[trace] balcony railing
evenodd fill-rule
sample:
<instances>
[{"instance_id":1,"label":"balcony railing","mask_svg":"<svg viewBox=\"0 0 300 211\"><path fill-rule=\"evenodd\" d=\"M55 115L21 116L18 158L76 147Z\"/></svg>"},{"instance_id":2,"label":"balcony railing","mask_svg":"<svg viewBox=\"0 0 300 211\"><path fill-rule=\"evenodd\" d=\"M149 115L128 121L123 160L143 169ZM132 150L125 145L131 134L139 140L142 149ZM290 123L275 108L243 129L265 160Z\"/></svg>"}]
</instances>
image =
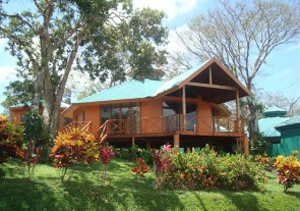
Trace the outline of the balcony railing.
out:
<instances>
[{"instance_id":1,"label":"balcony railing","mask_svg":"<svg viewBox=\"0 0 300 211\"><path fill-rule=\"evenodd\" d=\"M170 116L162 117L137 118L131 119L111 119L107 120L106 125L107 134L165 134L177 132L184 134L209 134L219 133L228 134L236 133L244 134L244 120L233 117L207 116L175 114Z\"/></svg>"}]
</instances>

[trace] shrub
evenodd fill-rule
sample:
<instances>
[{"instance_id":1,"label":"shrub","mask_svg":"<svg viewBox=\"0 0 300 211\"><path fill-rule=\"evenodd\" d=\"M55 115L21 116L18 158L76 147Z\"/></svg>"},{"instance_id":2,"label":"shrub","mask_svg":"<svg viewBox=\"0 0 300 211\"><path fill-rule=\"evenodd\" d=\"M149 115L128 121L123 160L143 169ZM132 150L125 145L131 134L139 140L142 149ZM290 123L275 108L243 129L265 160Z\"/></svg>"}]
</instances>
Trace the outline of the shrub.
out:
<instances>
[{"instance_id":1,"label":"shrub","mask_svg":"<svg viewBox=\"0 0 300 211\"><path fill-rule=\"evenodd\" d=\"M194 149L190 152L184 153L172 154L172 158L171 169L168 173L167 182L168 186L175 188L200 189L206 189L211 188L217 185L221 186L220 179L220 175L218 175L216 167L218 162L217 157L217 153L214 151L209 149L208 145L207 147L203 149L200 153L195 153Z\"/></svg>"},{"instance_id":2,"label":"shrub","mask_svg":"<svg viewBox=\"0 0 300 211\"><path fill-rule=\"evenodd\" d=\"M2 164L7 161L7 159L11 158L16 157L22 153L22 148L24 140L23 137L24 128L21 126L17 126L9 122L5 116L0 116L0 164Z\"/></svg>"},{"instance_id":3,"label":"shrub","mask_svg":"<svg viewBox=\"0 0 300 211\"><path fill-rule=\"evenodd\" d=\"M137 187L138 178L141 177L139 178L145 177L145 174L149 171L149 167L148 166L143 159L144 158L138 157L136 161L138 165L137 167L133 167L131 168L131 172L135 173L136 181L136 185Z\"/></svg>"},{"instance_id":4,"label":"shrub","mask_svg":"<svg viewBox=\"0 0 300 211\"><path fill-rule=\"evenodd\" d=\"M235 190L257 190L261 189L266 182L266 176L262 165L254 162L244 156L245 155L227 155L223 157L219 157L219 160L217 168L220 173L221 171L221 176L222 186L224 189Z\"/></svg>"},{"instance_id":5,"label":"shrub","mask_svg":"<svg viewBox=\"0 0 300 211\"><path fill-rule=\"evenodd\" d=\"M273 169L273 167L275 162L274 158L271 158L266 155L268 154L263 154L265 155L256 155L254 159L257 162L264 166L265 170L270 171L274 170Z\"/></svg>"},{"instance_id":6,"label":"shrub","mask_svg":"<svg viewBox=\"0 0 300 211\"><path fill-rule=\"evenodd\" d=\"M118 148L114 149L116 154L116 157L126 160L131 161L135 161L138 157L142 157L145 162L150 163L152 162L152 155L150 150L146 149L139 148L136 144L134 147L128 148Z\"/></svg>"},{"instance_id":7,"label":"shrub","mask_svg":"<svg viewBox=\"0 0 300 211\"><path fill-rule=\"evenodd\" d=\"M115 154L114 153L112 149L112 147L103 147L101 150L100 159L103 165L103 174L102 185L105 185L105 181L107 178L107 173L108 165L114 157Z\"/></svg>"},{"instance_id":8,"label":"shrub","mask_svg":"<svg viewBox=\"0 0 300 211\"><path fill-rule=\"evenodd\" d=\"M54 167L61 169L61 179L63 182L67 171L70 167L75 165L79 163L89 163L97 161L99 159L100 149L95 137L93 134L86 132L81 132L78 128L74 128L70 134L59 133L54 141L54 145L51 151L50 156L53 160Z\"/></svg>"},{"instance_id":9,"label":"shrub","mask_svg":"<svg viewBox=\"0 0 300 211\"><path fill-rule=\"evenodd\" d=\"M158 187L162 185L172 188L189 189L211 189L220 188L232 190L247 190L251 189L255 190L261 188L266 181L265 174L261 165L251 161L250 158L247 158L242 155L232 155L220 156L213 150L207 146L198 153L197 154L193 148L192 152L174 154L173 152L170 152L169 157L171 163L170 167L166 167L167 161L161 169L165 169L163 173L156 174L157 178L155 183ZM163 154L159 159L167 158Z\"/></svg>"},{"instance_id":10,"label":"shrub","mask_svg":"<svg viewBox=\"0 0 300 211\"><path fill-rule=\"evenodd\" d=\"M294 184L300 184L300 176L299 178L300 172L300 163L297 157L298 153L298 151L293 151L292 155L288 157L285 157L281 155L276 158L275 166L278 173L278 179L279 183L284 185L284 191L286 192L293 187Z\"/></svg>"}]
</instances>

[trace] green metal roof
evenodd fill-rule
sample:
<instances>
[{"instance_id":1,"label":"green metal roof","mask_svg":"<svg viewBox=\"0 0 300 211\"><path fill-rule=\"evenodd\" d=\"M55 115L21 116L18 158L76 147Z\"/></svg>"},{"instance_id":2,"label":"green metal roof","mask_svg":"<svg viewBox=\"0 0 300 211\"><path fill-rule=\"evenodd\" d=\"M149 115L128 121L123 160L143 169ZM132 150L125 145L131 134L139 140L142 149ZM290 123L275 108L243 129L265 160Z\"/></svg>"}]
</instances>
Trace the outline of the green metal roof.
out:
<instances>
[{"instance_id":1,"label":"green metal roof","mask_svg":"<svg viewBox=\"0 0 300 211\"><path fill-rule=\"evenodd\" d=\"M13 106L10 106L10 108L16 108L21 107L32 106L32 102L30 102L26 104L25 103L21 103ZM69 104L62 102L61 103L60 109L61 108L66 108L70 106Z\"/></svg>"},{"instance_id":2,"label":"green metal roof","mask_svg":"<svg viewBox=\"0 0 300 211\"><path fill-rule=\"evenodd\" d=\"M73 103L88 103L92 102L113 101L118 100L135 99L153 97L157 95L167 91L175 87L203 66L207 61L200 64L200 65L185 72L168 81L164 81L154 80L147 79L143 81L131 80L123 83L119 85L99 92L91 96L82 99Z\"/></svg>"},{"instance_id":3,"label":"green metal roof","mask_svg":"<svg viewBox=\"0 0 300 211\"><path fill-rule=\"evenodd\" d=\"M145 98L154 96L155 93L158 88L163 85L164 82L156 80L153 80L147 79L142 82L143 81L132 80L128 81L116 86L109 89L106 89L102 91L88 97L82 99L74 103L87 103L91 102L108 101L121 100L132 99Z\"/></svg>"},{"instance_id":4,"label":"green metal roof","mask_svg":"<svg viewBox=\"0 0 300 211\"><path fill-rule=\"evenodd\" d=\"M284 109L280 108L276 106L273 106L269 108L264 112L264 114L266 117L277 116L283 116L287 114L287 111Z\"/></svg>"},{"instance_id":5,"label":"green metal roof","mask_svg":"<svg viewBox=\"0 0 300 211\"><path fill-rule=\"evenodd\" d=\"M291 126L295 125L300 124L300 114L299 114L297 115L296 115L293 117L285 121L280 124L277 125L276 128L277 129L281 130L280 129L282 128Z\"/></svg>"},{"instance_id":6,"label":"green metal roof","mask_svg":"<svg viewBox=\"0 0 300 211\"><path fill-rule=\"evenodd\" d=\"M275 127L280 124L290 119L289 117L267 117L260 119L258 122L259 131L262 133L263 137L280 137L281 135L276 129Z\"/></svg>"}]
</instances>

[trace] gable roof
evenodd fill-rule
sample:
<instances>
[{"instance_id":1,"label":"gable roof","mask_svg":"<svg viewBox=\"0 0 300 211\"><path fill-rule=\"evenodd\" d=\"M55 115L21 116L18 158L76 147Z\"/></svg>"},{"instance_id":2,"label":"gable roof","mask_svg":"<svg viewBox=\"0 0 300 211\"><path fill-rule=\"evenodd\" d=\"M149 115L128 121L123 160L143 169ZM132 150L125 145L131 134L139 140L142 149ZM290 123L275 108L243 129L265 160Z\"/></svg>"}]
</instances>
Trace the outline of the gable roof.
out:
<instances>
[{"instance_id":1,"label":"gable roof","mask_svg":"<svg viewBox=\"0 0 300 211\"><path fill-rule=\"evenodd\" d=\"M264 111L264 115L268 117L271 116L283 116L287 114L287 111L284 109L280 108L276 106L273 106Z\"/></svg>"},{"instance_id":2,"label":"gable roof","mask_svg":"<svg viewBox=\"0 0 300 211\"><path fill-rule=\"evenodd\" d=\"M267 117L260 119L258 122L259 131L261 132L263 137L271 138L272 137L280 137L281 135L276 129L275 127L280 124L290 119L289 117Z\"/></svg>"},{"instance_id":3,"label":"gable roof","mask_svg":"<svg viewBox=\"0 0 300 211\"><path fill-rule=\"evenodd\" d=\"M161 95L165 95L169 92L178 90L196 76L203 72L208 67L214 63L218 65L222 71L226 73L234 82L236 86L240 91L240 97L246 96L251 94L249 90L228 70L215 58L212 58L189 70L181 74L170 80L165 82L156 80L147 79L143 81L131 80L123 83L117 86L107 89L101 91L93 95L74 102L74 104L87 103L99 102L112 101L122 100L137 99L142 99L154 97L160 97Z\"/></svg>"},{"instance_id":4,"label":"gable roof","mask_svg":"<svg viewBox=\"0 0 300 211\"><path fill-rule=\"evenodd\" d=\"M280 130L291 126L300 125L300 114L299 114L297 115L296 115L288 120L287 120L276 126L276 129L280 131Z\"/></svg>"}]
</instances>

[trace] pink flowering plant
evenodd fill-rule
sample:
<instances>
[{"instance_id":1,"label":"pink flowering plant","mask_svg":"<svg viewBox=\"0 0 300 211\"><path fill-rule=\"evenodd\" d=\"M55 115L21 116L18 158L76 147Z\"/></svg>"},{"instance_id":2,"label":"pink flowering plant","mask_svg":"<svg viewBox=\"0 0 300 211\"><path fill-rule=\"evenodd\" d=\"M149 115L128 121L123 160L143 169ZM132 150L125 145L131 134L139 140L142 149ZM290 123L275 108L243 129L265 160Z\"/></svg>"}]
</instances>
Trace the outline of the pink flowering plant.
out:
<instances>
[{"instance_id":1,"label":"pink flowering plant","mask_svg":"<svg viewBox=\"0 0 300 211\"><path fill-rule=\"evenodd\" d=\"M156 177L154 186L156 187L154 188L159 188L164 183L168 176L168 172L172 170L171 165L172 161L172 157L173 151L172 145L168 144L162 146L160 150L154 150L152 153L153 162L154 170Z\"/></svg>"},{"instance_id":2,"label":"pink flowering plant","mask_svg":"<svg viewBox=\"0 0 300 211\"><path fill-rule=\"evenodd\" d=\"M103 147L101 150L100 157L100 161L101 161L103 165L102 164L103 168L103 175L102 184L104 187L105 183L105 182L108 178L107 174L108 166L108 165L114 157L115 156L115 152L114 154L112 147Z\"/></svg>"}]
</instances>

